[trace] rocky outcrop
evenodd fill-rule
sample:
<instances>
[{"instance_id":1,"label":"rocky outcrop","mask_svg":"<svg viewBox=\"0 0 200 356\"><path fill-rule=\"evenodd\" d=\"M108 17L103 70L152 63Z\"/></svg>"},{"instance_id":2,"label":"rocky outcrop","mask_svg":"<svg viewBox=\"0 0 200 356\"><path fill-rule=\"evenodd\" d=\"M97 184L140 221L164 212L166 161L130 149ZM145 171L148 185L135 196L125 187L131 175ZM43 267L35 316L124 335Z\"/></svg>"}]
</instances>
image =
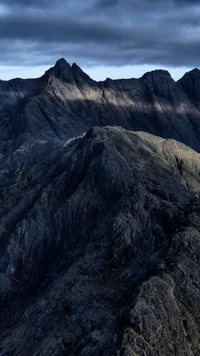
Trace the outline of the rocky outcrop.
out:
<instances>
[{"instance_id":1,"label":"rocky outcrop","mask_svg":"<svg viewBox=\"0 0 200 356\"><path fill-rule=\"evenodd\" d=\"M199 355L199 279L199 203L200 163L199 154L176 141L159 138L146 133L136 133L117 127L96 128L90 130L82 137L60 144L54 140L18 151L9 169L1 171L1 324L0 351L2 355L118 355L144 354L153 355Z\"/></svg>"}]
</instances>

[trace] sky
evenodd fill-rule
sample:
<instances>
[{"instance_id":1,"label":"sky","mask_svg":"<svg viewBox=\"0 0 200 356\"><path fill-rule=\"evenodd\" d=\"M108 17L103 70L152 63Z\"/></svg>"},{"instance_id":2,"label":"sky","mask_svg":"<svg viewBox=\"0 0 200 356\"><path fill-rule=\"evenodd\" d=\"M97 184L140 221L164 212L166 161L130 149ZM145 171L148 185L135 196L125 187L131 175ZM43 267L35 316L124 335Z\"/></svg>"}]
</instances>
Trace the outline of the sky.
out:
<instances>
[{"instance_id":1,"label":"sky","mask_svg":"<svg viewBox=\"0 0 200 356\"><path fill-rule=\"evenodd\" d=\"M106 77L115 78L124 78L139 77L147 71L161 68L169 70L174 79L178 79L187 71L195 67L199 68L200 58L200 0L83 0L68 0L64 1L52 0L0 0L0 78L5 80L16 77L28 78L40 76L60 58L63 57L71 64L75 62L94 79L103 81Z\"/></svg>"}]
</instances>

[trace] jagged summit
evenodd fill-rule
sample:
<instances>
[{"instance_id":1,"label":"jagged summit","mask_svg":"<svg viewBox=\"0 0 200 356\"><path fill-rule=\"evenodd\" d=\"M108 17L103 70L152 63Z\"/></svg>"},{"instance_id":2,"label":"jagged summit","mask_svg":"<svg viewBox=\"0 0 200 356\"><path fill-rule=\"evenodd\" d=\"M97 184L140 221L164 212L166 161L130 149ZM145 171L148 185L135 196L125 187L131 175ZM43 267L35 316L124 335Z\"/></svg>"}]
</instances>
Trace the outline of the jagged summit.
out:
<instances>
[{"instance_id":1,"label":"jagged summit","mask_svg":"<svg viewBox=\"0 0 200 356\"><path fill-rule=\"evenodd\" d=\"M180 82L187 81L191 79L195 80L196 79L200 79L200 70L197 68L195 68L185 73L182 78L180 78L178 82Z\"/></svg>"},{"instance_id":2,"label":"jagged summit","mask_svg":"<svg viewBox=\"0 0 200 356\"><path fill-rule=\"evenodd\" d=\"M82 70L76 63L73 63L71 69L72 67L73 74L76 79L78 79L79 83L83 85L85 81L85 84L89 83L90 84L95 83L95 81L91 79L89 75Z\"/></svg>"},{"instance_id":3,"label":"jagged summit","mask_svg":"<svg viewBox=\"0 0 200 356\"><path fill-rule=\"evenodd\" d=\"M63 73L69 71L71 68L70 64L63 58L62 58L58 60L57 60L54 67L53 66L53 71L56 75L58 73Z\"/></svg>"},{"instance_id":4,"label":"jagged summit","mask_svg":"<svg viewBox=\"0 0 200 356\"><path fill-rule=\"evenodd\" d=\"M61 58L57 60L55 64L55 68L57 66L63 67L66 66L70 65L69 64L66 60L65 58Z\"/></svg>"},{"instance_id":5,"label":"jagged summit","mask_svg":"<svg viewBox=\"0 0 200 356\"><path fill-rule=\"evenodd\" d=\"M55 65L48 70L47 70L45 74L49 74L49 73L54 75L59 79L63 81L72 81L72 76L75 76L87 81L89 80L93 82L94 84L95 80L91 79L89 75L82 70L81 67L74 63L70 65L65 58L61 58L56 61ZM162 80L172 79L170 73L166 70L161 69L158 69L144 73L142 77L140 78L149 79ZM104 80L100 82L107 82L108 80L112 81L111 77ZM119 79L116 80L120 80L120 77ZM122 79L125 80L127 79Z\"/></svg>"},{"instance_id":6,"label":"jagged summit","mask_svg":"<svg viewBox=\"0 0 200 356\"><path fill-rule=\"evenodd\" d=\"M196 74L200 75L200 71L199 68L195 68L190 71L185 74L191 74L189 75L194 74L198 75Z\"/></svg>"},{"instance_id":7,"label":"jagged summit","mask_svg":"<svg viewBox=\"0 0 200 356\"><path fill-rule=\"evenodd\" d=\"M63 57L56 62L54 67L51 67L46 73L45 71L45 76L55 76L55 77L63 82L74 84L78 81L83 83L87 83L88 81L92 81L92 79L75 63L74 62L71 66Z\"/></svg>"},{"instance_id":8,"label":"jagged summit","mask_svg":"<svg viewBox=\"0 0 200 356\"><path fill-rule=\"evenodd\" d=\"M190 99L192 101L196 108L200 109L200 89L199 91L200 85L200 71L198 68L194 68L194 69L188 72L177 82L185 93Z\"/></svg>"},{"instance_id":9,"label":"jagged summit","mask_svg":"<svg viewBox=\"0 0 200 356\"><path fill-rule=\"evenodd\" d=\"M49 76L53 75L59 79L63 81L66 81L70 79L71 69L71 67L69 63L63 58L57 60L55 64L55 65L45 72L45 76Z\"/></svg>"},{"instance_id":10,"label":"jagged summit","mask_svg":"<svg viewBox=\"0 0 200 356\"><path fill-rule=\"evenodd\" d=\"M145 74L141 77L150 77L165 78L171 79L171 73L170 75L169 71L161 69L157 69L155 70L144 73Z\"/></svg>"}]
</instances>

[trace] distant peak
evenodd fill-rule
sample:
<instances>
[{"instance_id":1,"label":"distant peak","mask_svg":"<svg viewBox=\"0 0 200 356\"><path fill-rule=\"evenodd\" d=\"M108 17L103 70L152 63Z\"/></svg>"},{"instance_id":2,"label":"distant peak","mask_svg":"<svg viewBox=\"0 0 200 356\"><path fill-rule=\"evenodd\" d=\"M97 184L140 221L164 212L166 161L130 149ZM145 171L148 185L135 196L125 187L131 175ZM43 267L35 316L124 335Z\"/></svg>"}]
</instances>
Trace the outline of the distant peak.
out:
<instances>
[{"instance_id":1,"label":"distant peak","mask_svg":"<svg viewBox=\"0 0 200 356\"><path fill-rule=\"evenodd\" d=\"M84 73L85 74L81 68L75 63L73 63L71 69L72 67L73 72L80 73Z\"/></svg>"},{"instance_id":2,"label":"distant peak","mask_svg":"<svg viewBox=\"0 0 200 356\"><path fill-rule=\"evenodd\" d=\"M46 73L45 71L45 75L50 76L52 75L61 80L65 82L71 82L72 80L71 75L72 77L71 68L71 67L69 63L63 58L62 58L58 60L57 60L54 67L51 67Z\"/></svg>"},{"instance_id":3,"label":"distant peak","mask_svg":"<svg viewBox=\"0 0 200 356\"><path fill-rule=\"evenodd\" d=\"M60 75L61 70L62 71L67 71L71 69L69 68L71 68L69 63L63 58L60 59L56 61L58 62L56 62L54 68L53 66L53 71L56 72L58 71Z\"/></svg>"},{"instance_id":4,"label":"distant peak","mask_svg":"<svg viewBox=\"0 0 200 356\"><path fill-rule=\"evenodd\" d=\"M76 78L76 80L83 84L85 81L85 83L90 82L90 83L94 81L93 80L75 63L73 63L71 68L72 68L73 73Z\"/></svg>"},{"instance_id":5,"label":"distant peak","mask_svg":"<svg viewBox=\"0 0 200 356\"><path fill-rule=\"evenodd\" d=\"M72 66L72 68L76 68L81 69L76 63L73 63Z\"/></svg>"},{"instance_id":6,"label":"distant peak","mask_svg":"<svg viewBox=\"0 0 200 356\"><path fill-rule=\"evenodd\" d=\"M198 68L195 68L188 73L199 73L200 71Z\"/></svg>"},{"instance_id":7,"label":"distant peak","mask_svg":"<svg viewBox=\"0 0 200 356\"><path fill-rule=\"evenodd\" d=\"M54 67L52 67L44 74L48 76L52 75L64 82L70 83L74 83L74 81L78 82L82 82L82 84L85 82L92 81L90 77L75 63L72 64L72 67L64 58L60 58L62 59L57 60Z\"/></svg>"},{"instance_id":8,"label":"distant peak","mask_svg":"<svg viewBox=\"0 0 200 356\"><path fill-rule=\"evenodd\" d=\"M70 66L68 62L63 58L61 58L57 60L55 64L54 68L57 67L66 67Z\"/></svg>"},{"instance_id":9,"label":"distant peak","mask_svg":"<svg viewBox=\"0 0 200 356\"><path fill-rule=\"evenodd\" d=\"M199 80L200 78L200 70L197 68L195 68L190 71L185 73L183 77L177 82L181 83L182 81L182 83L189 80Z\"/></svg>"},{"instance_id":10,"label":"distant peak","mask_svg":"<svg viewBox=\"0 0 200 356\"><path fill-rule=\"evenodd\" d=\"M170 73L166 70L161 69L157 69L152 71L151 71L144 74L143 77L151 77L166 78L171 78L171 77Z\"/></svg>"},{"instance_id":11,"label":"distant peak","mask_svg":"<svg viewBox=\"0 0 200 356\"><path fill-rule=\"evenodd\" d=\"M73 72L81 75L86 75L87 77L87 74L75 63L73 63L71 69L72 67Z\"/></svg>"},{"instance_id":12,"label":"distant peak","mask_svg":"<svg viewBox=\"0 0 200 356\"><path fill-rule=\"evenodd\" d=\"M185 74L185 75L190 76L198 76L199 78L200 74L200 70L197 68L195 68L193 69Z\"/></svg>"}]
</instances>

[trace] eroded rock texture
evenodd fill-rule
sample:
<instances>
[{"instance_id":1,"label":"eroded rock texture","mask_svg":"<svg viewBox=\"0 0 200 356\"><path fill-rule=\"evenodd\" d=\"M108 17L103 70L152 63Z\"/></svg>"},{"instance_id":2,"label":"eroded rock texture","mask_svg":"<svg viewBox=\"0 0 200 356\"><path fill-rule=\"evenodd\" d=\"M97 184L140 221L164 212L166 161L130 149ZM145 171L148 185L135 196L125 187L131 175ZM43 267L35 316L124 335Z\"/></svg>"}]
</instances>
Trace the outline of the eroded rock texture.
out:
<instances>
[{"instance_id":1,"label":"eroded rock texture","mask_svg":"<svg viewBox=\"0 0 200 356\"><path fill-rule=\"evenodd\" d=\"M60 59L53 68L49 69L41 78L32 80L15 79L7 82L0 81L0 112L1 116L0 129L0 139L4 141L13 140L9 145L4 145L4 150L9 151L11 144L15 147L23 142L38 139L42 140L52 138L63 140L76 137L94 126L121 126L126 129L145 131L162 137L175 139L186 144L199 152L200 130L199 126L200 116L198 101L199 96L198 91L200 79L200 71L196 69L188 73L177 83L173 80L168 72L163 70L157 70L145 74L140 79L112 80L108 78L103 82L96 82L90 78L74 63L71 67L64 59Z\"/></svg>"},{"instance_id":2,"label":"eroded rock texture","mask_svg":"<svg viewBox=\"0 0 200 356\"><path fill-rule=\"evenodd\" d=\"M65 60L61 60L40 79L23 81L19 79L8 82L0 82L1 125L0 218L1 223L0 238L0 356L73 355L122 356L126 355L167 356L200 355L200 175L198 90L195 97L191 95L191 87L200 73L195 69L195 75L188 73L179 83L175 83L167 72L159 71L146 74L140 79L94 82L76 65L70 67Z\"/></svg>"}]
</instances>

